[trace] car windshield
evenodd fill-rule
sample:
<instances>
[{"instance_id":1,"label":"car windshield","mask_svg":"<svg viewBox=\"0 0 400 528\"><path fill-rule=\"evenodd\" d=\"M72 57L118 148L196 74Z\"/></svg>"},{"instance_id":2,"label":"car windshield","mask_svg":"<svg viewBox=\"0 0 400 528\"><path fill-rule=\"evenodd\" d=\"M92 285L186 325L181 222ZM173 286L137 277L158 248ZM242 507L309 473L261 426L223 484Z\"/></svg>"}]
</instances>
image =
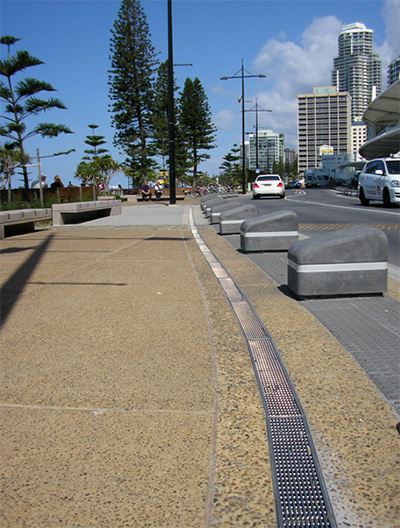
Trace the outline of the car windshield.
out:
<instances>
[{"instance_id":1,"label":"car windshield","mask_svg":"<svg viewBox=\"0 0 400 528\"><path fill-rule=\"evenodd\" d=\"M395 160L391 161L386 161L387 169L389 174L400 174L400 160Z\"/></svg>"},{"instance_id":2,"label":"car windshield","mask_svg":"<svg viewBox=\"0 0 400 528\"><path fill-rule=\"evenodd\" d=\"M259 176L256 181L279 181L279 176Z\"/></svg>"}]
</instances>

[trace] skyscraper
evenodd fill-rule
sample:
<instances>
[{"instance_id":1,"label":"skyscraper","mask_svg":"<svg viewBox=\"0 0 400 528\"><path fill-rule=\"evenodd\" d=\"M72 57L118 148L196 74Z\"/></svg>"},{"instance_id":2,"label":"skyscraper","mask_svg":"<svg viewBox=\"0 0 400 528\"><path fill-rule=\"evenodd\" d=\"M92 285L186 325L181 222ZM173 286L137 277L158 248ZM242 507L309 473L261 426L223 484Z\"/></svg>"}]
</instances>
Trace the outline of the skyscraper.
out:
<instances>
[{"instance_id":1,"label":"skyscraper","mask_svg":"<svg viewBox=\"0 0 400 528\"><path fill-rule=\"evenodd\" d=\"M343 27L338 39L338 57L334 58L334 68L332 71L332 85L335 86L338 92L349 92L352 98L352 121L357 121L363 114L368 105L375 96L380 93L382 86L382 66L378 55L373 53L373 31L369 29L362 23L357 22Z\"/></svg>"},{"instance_id":2,"label":"skyscraper","mask_svg":"<svg viewBox=\"0 0 400 528\"><path fill-rule=\"evenodd\" d=\"M351 138L350 134L351 124L351 98L348 92L337 92L336 87L315 87L312 94L297 94L298 106L298 168L300 172L306 169L318 167L324 150L336 154L345 154L350 152L351 146Z\"/></svg>"},{"instance_id":3,"label":"skyscraper","mask_svg":"<svg viewBox=\"0 0 400 528\"><path fill-rule=\"evenodd\" d=\"M387 69L387 81L388 87L395 83L396 82L400 79L400 55L390 63Z\"/></svg>"}]
</instances>

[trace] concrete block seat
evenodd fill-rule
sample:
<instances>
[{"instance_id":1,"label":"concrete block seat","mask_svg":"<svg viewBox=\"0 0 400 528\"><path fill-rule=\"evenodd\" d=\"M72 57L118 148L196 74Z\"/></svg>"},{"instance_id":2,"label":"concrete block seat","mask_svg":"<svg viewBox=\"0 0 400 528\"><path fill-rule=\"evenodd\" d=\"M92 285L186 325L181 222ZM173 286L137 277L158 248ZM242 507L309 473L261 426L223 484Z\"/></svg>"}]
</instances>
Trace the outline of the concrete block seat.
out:
<instances>
[{"instance_id":1,"label":"concrete block seat","mask_svg":"<svg viewBox=\"0 0 400 528\"><path fill-rule=\"evenodd\" d=\"M230 201L235 198L238 198L238 193L233 193L219 194L211 193L201 198L201 207L203 211L206 211L206 209L211 201L219 200L221 202L225 202L229 200Z\"/></svg>"},{"instance_id":2,"label":"concrete block seat","mask_svg":"<svg viewBox=\"0 0 400 528\"><path fill-rule=\"evenodd\" d=\"M245 220L240 227L240 247L244 252L261 251L286 251L294 243L298 241L298 217L293 211L278 211L272 213Z\"/></svg>"},{"instance_id":3,"label":"concrete block seat","mask_svg":"<svg viewBox=\"0 0 400 528\"><path fill-rule=\"evenodd\" d=\"M122 211L121 202L120 200L109 199L111 200L80 202L57 204L52 205L53 223L54 226L59 226L67 224L73 224L108 216L120 215Z\"/></svg>"},{"instance_id":4,"label":"concrete block seat","mask_svg":"<svg viewBox=\"0 0 400 528\"><path fill-rule=\"evenodd\" d=\"M211 206L210 211L210 223L213 224L218 224L219 222L220 216L222 212L230 210L236 207L235 203L230 200L221 200L221 202Z\"/></svg>"},{"instance_id":5,"label":"concrete block seat","mask_svg":"<svg viewBox=\"0 0 400 528\"><path fill-rule=\"evenodd\" d=\"M216 200L217 198L218 197L214 194L209 194L205 196L204 196L200 199L200 203L202 211L204 212L206 211L207 203L211 201L212 200Z\"/></svg>"},{"instance_id":6,"label":"concrete block seat","mask_svg":"<svg viewBox=\"0 0 400 528\"><path fill-rule=\"evenodd\" d=\"M386 291L387 287L388 240L382 230L366 226L356 226L296 242L288 250L288 287L298 297L368 294L380 294Z\"/></svg>"},{"instance_id":7,"label":"concrete block seat","mask_svg":"<svg viewBox=\"0 0 400 528\"><path fill-rule=\"evenodd\" d=\"M246 206L234 207L221 213L219 223L219 233L223 235L232 234L240 234L240 228L242 223L246 220L258 216L259 212L257 206L251 205L244 205Z\"/></svg>"},{"instance_id":8,"label":"concrete block seat","mask_svg":"<svg viewBox=\"0 0 400 528\"><path fill-rule=\"evenodd\" d=\"M0 212L0 239L3 239L7 236L9 236L26 233L34 231L36 221L44 220L52 218L52 212L50 208L40 208L36 209L23 209L8 211L4 211Z\"/></svg>"},{"instance_id":9,"label":"concrete block seat","mask_svg":"<svg viewBox=\"0 0 400 528\"><path fill-rule=\"evenodd\" d=\"M210 217L211 212L211 208L216 205L224 203L222 197L217 197L212 200L207 201L205 205L205 209L203 209L203 213L204 211L206 218Z\"/></svg>"}]
</instances>

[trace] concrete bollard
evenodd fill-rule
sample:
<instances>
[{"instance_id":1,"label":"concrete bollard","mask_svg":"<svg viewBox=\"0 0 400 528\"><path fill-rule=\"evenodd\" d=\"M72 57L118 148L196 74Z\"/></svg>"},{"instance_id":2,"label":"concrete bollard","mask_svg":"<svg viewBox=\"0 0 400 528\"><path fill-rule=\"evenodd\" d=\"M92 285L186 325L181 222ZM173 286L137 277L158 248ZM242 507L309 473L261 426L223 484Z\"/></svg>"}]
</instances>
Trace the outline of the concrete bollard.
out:
<instances>
[{"instance_id":1,"label":"concrete bollard","mask_svg":"<svg viewBox=\"0 0 400 528\"><path fill-rule=\"evenodd\" d=\"M213 224L218 224L219 222L220 216L222 212L226 211L231 210L236 207L235 203L232 203L232 200L223 200L222 203L216 203L218 204L212 206L210 212L210 223Z\"/></svg>"},{"instance_id":2,"label":"concrete bollard","mask_svg":"<svg viewBox=\"0 0 400 528\"><path fill-rule=\"evenodd\" d=\"M378 229L366 226L355 226L294 243L288 250L288 286L298 297L368 294L383 293L387 288L387 281L388 241L386 235Z\"/></svg>"},{"instance_id":3,"label":"concrete bollard","mask_svg":"<svg viewBox=\"0 0 400 528\"><path fill-rule=\"evenodd\" d=\"M224 203L221 197L218 197L213 200L210 200L206 202L205 209L202 211L204 212L206 217L209 217L211 212L211 208L216 205Z\"/></svg>"},{"instance_id":4,"label":"concrete bollard","mask_svg":"<svg viewBox=\"0 0 400 528\"><path fill-rule=\"evenodd\" d=\"M278 211L269 214L246 220L241 226L240 231L240 244L241 248L244 252L259 251L281 251L288 250L291 245L298 241L298 217L293 211Z\"/></svg>"},{"instance_id":5,"label":"concrete bollard","mask_svg":"<svg viewBox=\"0 0 400 528\"><path fill-rule=\"evenodd\" d=\"M251 205L247 205L243 206L237 207L231 209L227 211L223 211L220 216L219 227L219 233L223 235L232 234L240 234L240 227L243 222L247 219L256 217L259 214L257 206Z\"/></svg>"}]
</instances>

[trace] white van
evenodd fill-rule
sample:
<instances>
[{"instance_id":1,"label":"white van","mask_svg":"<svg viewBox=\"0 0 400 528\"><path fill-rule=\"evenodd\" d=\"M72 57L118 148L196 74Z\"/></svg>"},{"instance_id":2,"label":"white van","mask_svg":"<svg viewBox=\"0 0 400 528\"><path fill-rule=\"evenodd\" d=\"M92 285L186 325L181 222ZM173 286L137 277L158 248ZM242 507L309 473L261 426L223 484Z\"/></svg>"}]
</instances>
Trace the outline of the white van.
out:
<instances>
[{"instance_id":1,"label":"white van","mask_svg":"<svg viewBox=\"0 0 400 528\"><path fill-rule=\"evenodd\" d=\"M372 160L366 163L359 177L358 186L358 195L362 205L368 205L371 200L377 200L382 201L387 208L392 204L400 203L400 157L395 157L381 158Z\"/></svg>"}]
</instances>

